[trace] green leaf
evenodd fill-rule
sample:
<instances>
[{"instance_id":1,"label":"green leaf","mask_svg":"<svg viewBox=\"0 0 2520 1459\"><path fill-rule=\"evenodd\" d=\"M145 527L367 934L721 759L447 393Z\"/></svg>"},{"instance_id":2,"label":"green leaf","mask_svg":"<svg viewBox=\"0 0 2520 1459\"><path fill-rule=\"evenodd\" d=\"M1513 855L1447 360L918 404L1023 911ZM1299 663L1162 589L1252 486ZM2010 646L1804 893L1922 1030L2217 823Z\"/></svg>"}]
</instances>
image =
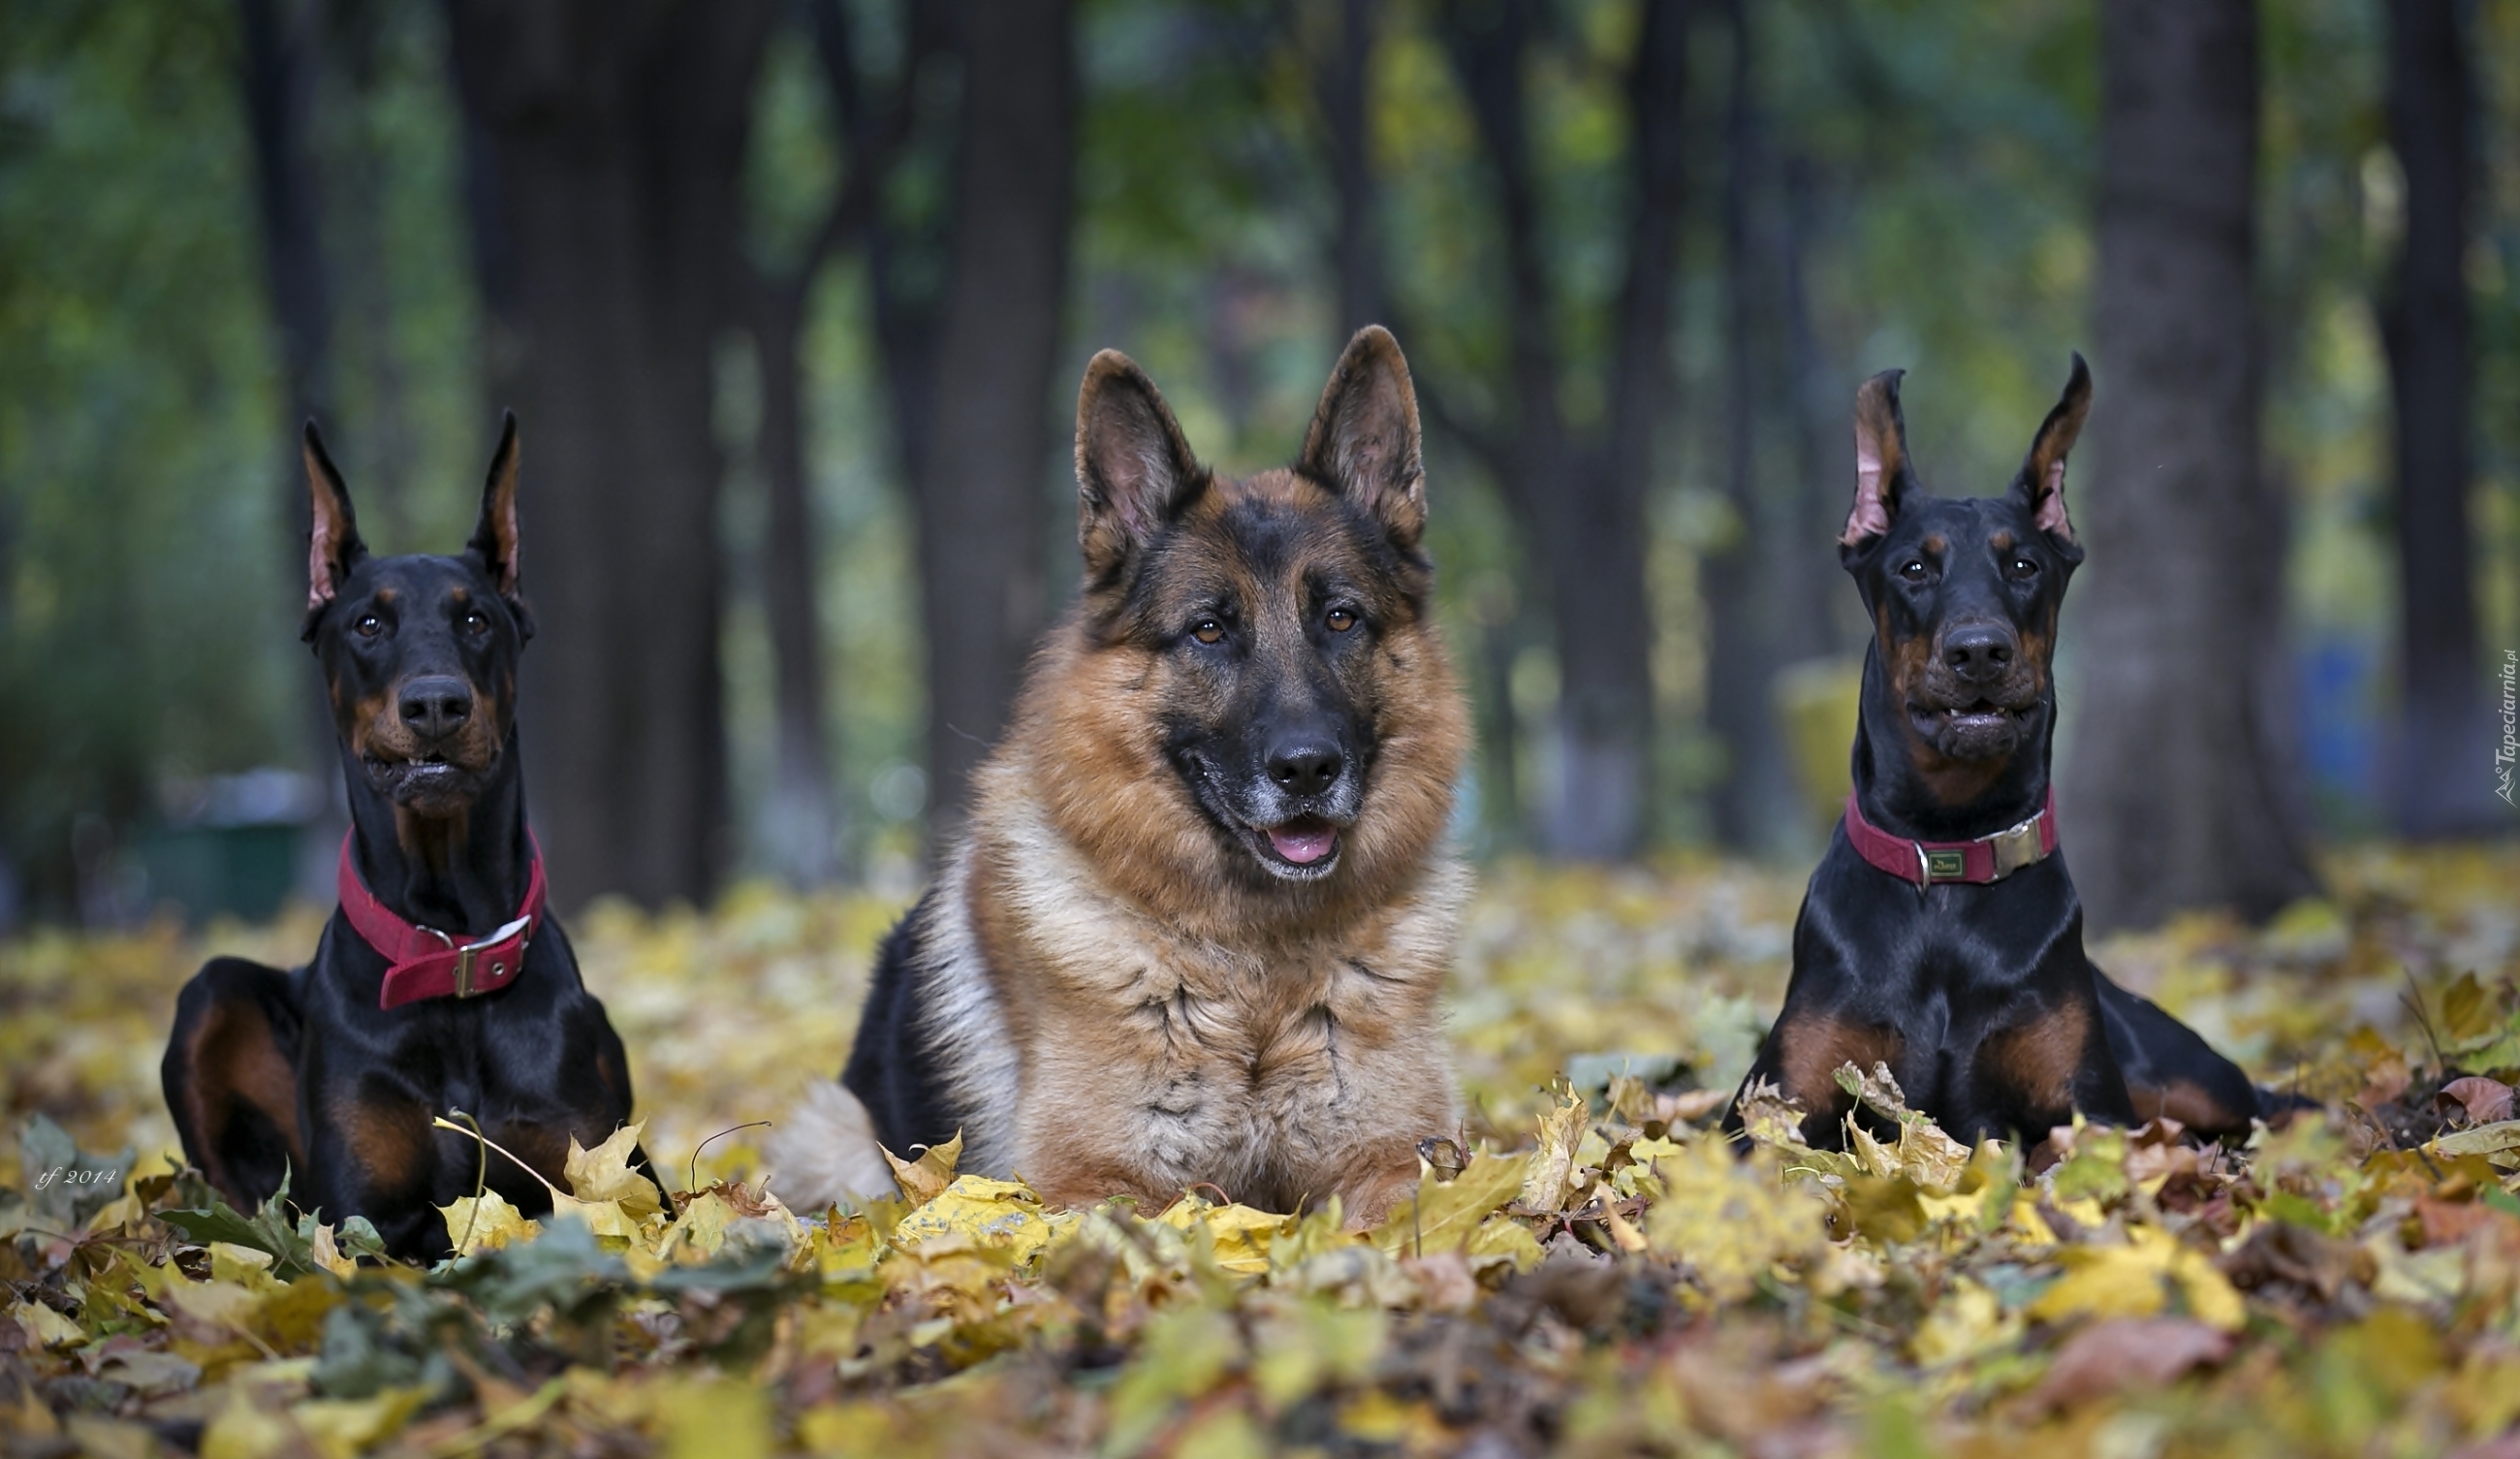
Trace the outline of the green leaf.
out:
<instances>
[{"instance_id":1,"label":"green leaf","mask_svg":"<svg viewBox=\"0 0 2520 1459\"><path fill-rule=\"evenodd\" d=\"M286 1213L290 1180L286 1171L280 1187L249 1218L213 1194L207 1208L171 1208L158 1212L158 1217L200 1246L221 1241L261 1252L273 1258L272 1274L289 1281L318 1270L311 1244L317 1216L308 1212L292 1226ZM369 1239L375 1241L374 1227L367 1227Z\"/></svg>"}]
</instances>

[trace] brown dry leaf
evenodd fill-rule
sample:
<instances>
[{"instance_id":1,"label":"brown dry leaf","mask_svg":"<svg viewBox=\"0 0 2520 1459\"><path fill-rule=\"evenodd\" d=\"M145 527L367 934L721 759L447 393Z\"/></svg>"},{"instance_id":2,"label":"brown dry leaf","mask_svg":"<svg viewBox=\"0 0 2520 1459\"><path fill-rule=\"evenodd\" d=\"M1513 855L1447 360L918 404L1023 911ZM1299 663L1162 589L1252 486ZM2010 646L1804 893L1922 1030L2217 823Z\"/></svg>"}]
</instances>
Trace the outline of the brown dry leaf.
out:
<instances>
[{"instance_id":1,"label":"brown dry leaf","mask_svg":"<svg viewBox=\"0 0 2520 1459\"><path fill-rule=\"evenodd\" d=\"M932 1200L953 1184L963 1147L963 1133L959 1130L944 1144L926 1148L914 1161L904 1161L887 1149L882 1149L883 1157L893 1170L904 1197L915 1207Z\"/></svg>"},{"instance_id":2,"label":"brown dry leaf","mask_svg":"<svg viewBox=\"0 0 2520 1459\"><path fill-rule=\"evenodd\" d=\"M2469 1075L2449 1081L2436 1095L2436 1108L2455 1107L2461 1110L2470 1125L2479 1125L2512 1119L2515 1114L2513 1088L2501 1081L2479 1075Z\"/></svg>"},{"instance_id":3,"label":"brown dry leaf","mask_svg":"<svg viewBox=\"0 0 2520 1459\"><path fill-rule=\"evenodd\" d=\"M1525 1209L1537 1212L1552 1212L1562 1208L1575 1163L1575 1153L1590 1128L1587 1101L1569 1086L1559 1091L1559 1104L1539 1118L1538 1148L1531 1158L1519 1198Z\"/></svg>"},{"instance_id":4,"label":"brown dry leaf","mask_svg":"<svg viewBox=\"0 0 2520 1459\"><path fill-rule=\"evenodd\" d=\"M2220 1364L2232 1352L2234 1336L2196 1321L2178 1318L2122 1318L2098 1322L2081 1330L2068 1341L2029 1400L2038 1409L2069 1409L2123 1391L2162 1389L2200 1365Z\"/></svg>"},{"instance_id":5,"label":"brown dry leaf","mask_svg":"<svg viewBox=\"0 0 2520 1459\"><path fill-rule=\"evenodd\" d=\"M1741 1091L1737 1111L1743 1130L1753 1141L1764 1146L1802 1148L1801 1125L1805 1113L1797 1102L1786 1098L1779 1087L1763 1078Z\"/></svg>"}]
</instances>

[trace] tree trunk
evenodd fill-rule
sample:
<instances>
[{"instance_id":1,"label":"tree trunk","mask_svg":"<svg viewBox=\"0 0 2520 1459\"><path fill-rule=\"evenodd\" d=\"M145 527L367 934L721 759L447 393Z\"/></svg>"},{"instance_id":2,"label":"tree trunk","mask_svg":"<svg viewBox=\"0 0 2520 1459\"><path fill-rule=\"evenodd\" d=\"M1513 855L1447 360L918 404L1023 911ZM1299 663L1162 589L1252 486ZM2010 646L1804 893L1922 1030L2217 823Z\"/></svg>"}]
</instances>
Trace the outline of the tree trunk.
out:
<instances>
[{"instance_id":1,"label":"tree trunk","mask_svg":"<svg viewBox=\"0 0 2520 1459\"><path fill-rule=\"evenodd\" d=\"M1707 724L1724 746L1728 773L1710 798L1718 842L1738 852L1775 850L1793 825L1786 767L1774 707L1773 684L1779 658L1781 591L1771 550L1791 515L1766 499L1758 480L1759 424L1765 373L1754 319L1757 302L1771 292L1760 261L1774 251L1753 240L1754 188L1760 165L1751 20L1740 0L1726 7L1733 46L1730 65L1723 224L1726 265L1726 496L1734 529L1700 562L1701 592L1710 629L1706 696ZM1793 550L1818 554L1821 543L1796 541Z\"/></svg>"},{"instance_id":2,"label":"tree trunk","mask_svg":"<svg viewBox=\"0 0 2520 1459\"><path fill-rule=\"evenodd\" d=\"M629 9L582 0L516 8L489 0L448 0L458 87L475 140L467 157L493 174L472 189L487 238L475 253L507 270L483 288L514 349L524 453L525 589L537 608L542 639L525 659L521 718L528 747L536 824L563 903L615 891L647 903L705 897L728 851L718 642L720 578L715 515L721 462L712 430L714 342L729 317L737 260L738 182L756 76L775 7L766 0Z\"/></svg>"},{"instance_id":3,"label":"tree trunk","mask_svg":"<svg viewBox=\"0 0 2520 1459\"><path fill-rule=\"evenodd\" d=\"M839 876L838 841L843 819L833 789L825 718L825 679L818 598L819 534L814 520L805 421L806 376L801 344L814 290L828 259L864 237L877 197L888 174L905 121L901 100L925 58L917 52L904 59L900 83L873 106L862 83L846 16L836 0L816 0L806 15L831 98L836 145L849 170L821 222L785 278L752 271L746 283L763 403L756 440L769 511L762 552L762 595L774 668L775 760L765 819L772 856L780 874L794 887L822 886Z\"/></svg>"},{"instance_id":4,"label":"tree trunk","mask_svg":"<svg viewBox=\"0 0 2520 1459\"><path fill-rule=\"evenodd\" d=\"M1320 105L1329 145L1330 171L1336 209L1330 258L1338 293L1335 338L1339 345L1365 325L1383 321L1376 196L1372 173L1370 81L1375 31L1376 0L1338 0L1339 32L1317 75Z\"/></svg>"},{"instance_id":5,"label":"tree trunk","mask_svg":"<svg viewBox=\"0 0 2520 1459\"><path fill-rule=\"evenodd\" d=\"M1543 250L1523 68L1540 21L1533 4L1509 2L1498 7L1450 6L1445 12L1445 35L1496 185L1508 269L1508 397L1513 414L1502 434L1470 430L1429 389L1430 404L1488 460L1532 537L1549 588L1560 675L1555 794L1541 825L1543 846L1553 855L1582 860L1618 860L1641 850L1647 828L1651 759L1650 607L1644 579L1645 503L1657 425L1671 404L1669 349L1685 154L1683 116L1689 5L1663 2L1647 6L1629 81L1630 169L1624 278L1613 307L1606 418L1600 430L1576 435L1558 408L1561 367Z\"/></svg>"},{"instance_id":6,"label":"tree trunk","mask_svg":"<svg viewBox=\"0 0 2520 1459\"><path fill-rule=\"evenodd\" d=\"M295 529L289 559L299 567L309 510L296 441L300 424L329 410L333 313L330 279L322 245L323 205L312 133L320 20L313 0L239 0L244 58L241 80L253 155L257 208L264 242L265 272L279 340L284 393L292 418L285 434L289 513Z\"/></svg>"},{"instance_id":7,"label":"tree trunk","mask_svg":"<svg viewBox=\"0 0 2520 1459\"><path fill-rule=\"evenodd\" d=\"M758 447L768 510L761 555L763 610L772 651L774 679L775 758L768 803L763 807L770 849L780 875L792 886L809 889L836 879L838 822L832 791L824 716L825 684L816 581L817 543L803 422L805 386L800 342L811 285L823 259L810 255L793 280L763 286L752 328L762 395Z\"/></svg>"},{"instance_id":8,"label":"tree trunk","mask_svg":"<svg viewBox=\"0 0 2520 1459\"><path fill-rule=\"evenodd\" d=\"M1780 661L1788 663L1844 652L1846 636L1837 629L1838 604L1856 598L1828 546L1837 533L1844 507L1840 493L1823 484L1838 481L1844 471L1845 401L1852 392L1831 372L1812 318L1808 256L1821 230L1815 217L1817 185L1811 161L1799 156L1787 158L1779 170L1782 184L1779 243L1785 345L1777 397L1788 404L1794 479L1783 493L1783 529L1774 533Z\"/></svg>"},{"instance_id":9,"label":"tree trunk","mask_svg":"<svg viewBox=\"0 0 2520 1459\"><path fill-rule=\"evenodd\" d=\"M2469 518L2474 374L2464 266L2474 118L2473 95L2455 0L2387 0L2390 35L2388 112L2391 137L2406 178L2406 227L2394 284L2380 310L2395 411L2396 524L2404 654L2394 798L2398 827L2414 838L2480 832L2493 828L2492 749L2482 698Z\"/></svg>"},{"instance_id":10,"label":"tree trunk","mask_svg":"<svg viewBox=\"0 0 2520 1459\"><path fill-rule=\"evenodd\" d=\"M973 0L963 19L965 68L947 271L920 432L926 444L912 459L927 679L930 839L942 841L960 826L968 775L996 738L1043 617L1053 392L1066 294L1076 109L1070 0Z\"/></svg>"},{"instance_id":11,"label":"tree trunk","mask_svg":"<svg viewBox=\"0 0 2520 1459\"><path fill-rule=\"evenodd\" d=\"M2102 100L2096 353L2100 368L2091 485L2071 498L2090 555L2071 614L2083 677L2067 709L2076 715L2060 798L2075 874L2094 929L2150 925L2184 907L2229 906L2254 919L2315 889L2294 805L2279 777L2259 661L2280 638L2281 517L2261 474L2253 287L2258 40L2253 0L2115 0L2102 10Z\"/></svg>"}]
</instances>

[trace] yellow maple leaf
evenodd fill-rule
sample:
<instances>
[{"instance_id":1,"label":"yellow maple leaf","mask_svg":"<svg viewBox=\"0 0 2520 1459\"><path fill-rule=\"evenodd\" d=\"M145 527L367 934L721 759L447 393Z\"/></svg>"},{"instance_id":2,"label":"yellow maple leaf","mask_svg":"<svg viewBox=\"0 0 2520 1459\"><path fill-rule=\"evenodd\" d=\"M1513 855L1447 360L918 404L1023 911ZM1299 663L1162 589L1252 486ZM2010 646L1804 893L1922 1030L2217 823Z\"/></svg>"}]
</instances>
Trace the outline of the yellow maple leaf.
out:
<instances>
[{"instance_id":1,"label":"yellow maple leaf","mask_svg":"<svg viewBox=\"0 0 2520 1459\"><path fill-rule=\"evenodd\" d=\"M1257 1274L1269 1271L1272 1241L1296 1225L1296 1216L1268 1212L1241 1204L1213 1205L1194 1193L1186 1194L1153 1219L1186 1233L1195 1228L1207 1231L1212 1239L1215 1259L1222 1268L1239 1274Z\"/></svg>"},{"instance_id":2,"label":"yellow maple leaf","mask_svg":"<svg viewBox=\"0 0 2520 1459\"><path fill-rule=\"evenodd\" d=\"M28 1299L22 1299L9 1308L8 1314L43 1346L62 1347L78 1345L86 1342L86 1334L77 1323L42 1303Z\"/></svg>"},{"instance_id":3,"label":"yellow maple leaf","mask_svg":"<svg viewBox=\"0 0 2520 1459\"><path fill-rule=\"evenodd\" d=\"M1422 1176L1418 1194L1408 1202L1399 1203L1371 1237L1375 1248L1389 1255L1420 1255L1431 1253L1465 1250L1482 1223L1493 1212L1516 1197L1526 1183L1531 1158L1526 1156L1501 1156L1481 1152L1451 1182L1440 1182L1430 1173Z\"/></svg>"},{"instance_id":4,"label":"yellow maple leaf","mask_svg":"<svg viewBox=\"0 0 2520 1459\"><path fill-rule=\"evenodd\" d=\"M1041 1208L1039 1196L1025 1183L966 1174L957 1178L933 1198L907 1214L893 1228L889 1238L896 1247L914 1251L930 1244L943 1245L956 1236L968 1241L972 1249L1000 1251L1017 1263L1029 1260L1051 1238L1054 1228Z\"/></svg>"},{"instance_id":5,"label":"yellow maple leaf","mask_svg":"<svg viewBox=\"0 0 2520 1459\"><path fill-rule=\"evenodd\" d=\"M2073 1317L2147 1317L2161 1312L2176 1290L2195 1320L2224 1331L2236 1331L2245 1325L2245 1303L2225 1276L2204 1256L2156 1227L2133 1226L2124 1245L2068 1247L2057 1254L2067 1272L2026 1309L2033 1320L2055 1321Z\"/></svg>"},{"instance_id":6,"label":"yellow maple leaf","mask_svg":"<svg viewBox=\"0 0 2520 1459\"><path fill-rule=\"evenodd\" d=\"M539 1224L527 1218L494 1190L485 1190L477 1197L462 1197L446 1206L438 1208L458 1255L470 1256L483 1250L501 1249L513 1243L528 1241L541 1234Z\"/></svg>"},{"instance_id":7,"label":"yellow maple leaf","mask_svg":"<svg viewBox=\"0 0 2520 1459\"><path fill-rule=\"evenodd\" d=\"M1654 1249L1688 1261L1708 1293L1721 1302L1749 1297L1758 1279L1778 1263L1817 1257L1828 1245L1823 1201L1803 1184L1786 1184L1774 1157L1763 1151L1746 1160L1736 1160L1728 1141L1711 1135L1693 1141L1683 1154L1658 1161L1666 1195L1646 1213L1646 1237Z\"/></svg>"},{"instance_id":8,"label":"yellow maple leaf","mask_svg":"<svg viewBox=\"0 0 2520 1459\"><path fill-rule=\"evenodd\" d=\"M401 1429L430 1394L426 1387L387 1388L371 1396L358 1399L307 1399L291 1406L290 1416L324 1459L345 1459L368 1450Z\"/></svg>"},{"instance_id":9,"label":"yellow maple leaf","mask_svg":"<svg viewBox=\"0 0 2520 1459\"><path fill-rule=\"evenodd\" d=\"M662 1210L661 1197L653 1181L631 1165L644 1130L644 1122L623 1125L594 1149L583 1149L572 1135L563 1168L571 1193L580 1203L616 1203L619 1212L635 1220Z\"/></svg>"},{"instance_id":10,"label":"yellow maple leaf","mask_svg":"<svg viewBox=\"0 0 2520 1459\"><path fill-rule=\"evenodd\" d=\"M2006 1315L1995 1294L1983 1284L1963 1277L1957 1280L1917 1327L1912 1343L1915 1359L1926 1367L1938 1367L1969 1358L2009 1342L2019 1335L2022 1325L2019 1315Z\"/></svg>"},{"instance_id":11,"label":"yellow maple leaf","mask_svg":"<svg viewBox=\"0 0 2520 1459\"><path fill-rule=\"evenodd\" d=\"M895 1173L896 1181L904 1196L914 1206L923 1205L949 1188L956 1179L959 1158L963 1148L963 1134L959 1129L952 1138L943 1144L926 1148L916 1160L904 1161L882 1146L878 1147Z\"/></svg>"}]
</instances>

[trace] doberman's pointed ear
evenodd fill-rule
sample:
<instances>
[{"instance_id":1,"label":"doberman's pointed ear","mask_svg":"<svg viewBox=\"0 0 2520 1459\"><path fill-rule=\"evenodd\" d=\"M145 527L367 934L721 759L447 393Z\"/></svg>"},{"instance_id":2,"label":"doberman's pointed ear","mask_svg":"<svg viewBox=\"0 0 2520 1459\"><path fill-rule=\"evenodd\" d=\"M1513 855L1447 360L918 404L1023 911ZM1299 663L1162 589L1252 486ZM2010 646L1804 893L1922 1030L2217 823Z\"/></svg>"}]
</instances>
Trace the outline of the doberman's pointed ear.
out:
<instances>
[{"instance_id":1,"label":"doberman's pointed ear","mask_svg":"<svg viewBox=\"0 0 2520 1459\"><path fill-rule=\"evenodd\" d=\"M1422 533L1426 517L1419 419L1409 370L1393 336L1380 325L1368 325L1352 338L1330 375L1297 464L1298 472L1372 511L1401 548L1414 547Z\"/></svg>"},{"instance_id":2,"label":"doberman's pointed ear","mask_svg":"<svg viewBox=\"0 0 2520 1459\"><path fill-rule=\"evenodd\" d=\"M1150 378L1126 354L1106 348L1093 358L1082 382L1077 412L1075 461L1078 489L1078 538L1090 584L1102 582L1148 545L1207 485L1208 474L1193 457L1174 417Z\"/></svg>"},{"instance_id":3,"label":"doberman's pointed ear","mask_svg":"<svg viewBox=\"0 0 2520 1459\"><path fill-rule=\"evenodd\" d=\"M2036 525L2061 547L2079 547L2067 512L2064 488L2067 457L2088 415L2092 396L2091 377L2083 357L2077 352L2072 355L2071 374L2062 395L2041 426L2011 491L2014 499L2031 510Z\"/></svg>"},{"instance_id":4,"label":"doberman's pointed ear","mask_svg":"<svg viewBox=\"0 0 2520 1459\"><path fill-rule=\"evenodd\" d=\"M519 607L520 545L517 505L517 491L520 445L517 419L512 409L504 413L502 434L487 475L478 521L467 550L481 560L503 598Z\"/></svg>"},{"instance_id":5,"label":"doberman's pointed ear","mask_svg":"<svg viewBox=\"0 0 2520 1459\"><path fill-rule=\"evenodd\" d=\"M1888 531L1910 494L1918 487L1906 451L1899 388L1904 370L1892 369L1872 376L1859 388L1854 417L1857 465L1857 483L1854 502L1840 538L1842 548L1857 552Z\"/></svg>"},{"instance_id":6,"label":"doberman's pointed ear","mask_svg":"<svg viewBox=\"0 0 2520 1459\"><path fill-rule=\"evenodd\" d=\"M304 427L301 454L310 491L311 509L308 554L308 614L313 616L333 600L351 571L368 554L358 534L353 509L343 479L326 450L315 423L311 418Z\"/></svg>"}]
</instances>

